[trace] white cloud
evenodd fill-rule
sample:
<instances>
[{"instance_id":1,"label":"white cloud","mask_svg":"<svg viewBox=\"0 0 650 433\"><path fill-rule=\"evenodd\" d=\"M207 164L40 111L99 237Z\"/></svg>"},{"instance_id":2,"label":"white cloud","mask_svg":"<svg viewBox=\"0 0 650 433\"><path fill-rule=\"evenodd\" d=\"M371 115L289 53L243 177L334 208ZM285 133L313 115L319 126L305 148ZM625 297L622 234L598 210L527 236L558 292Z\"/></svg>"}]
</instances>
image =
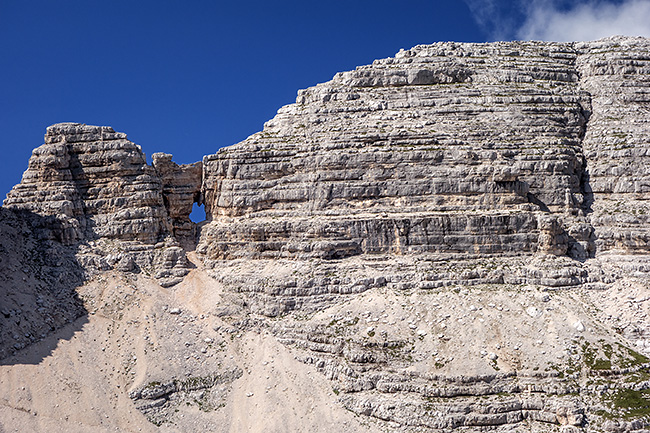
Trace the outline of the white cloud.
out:
<instances>
[{"instance_id":1,"label":"white cloud","mask_svg":"<svg viewBox=\"0 0 650 433\"><path fill-rule=\"evenodd\" d=\"M519 3L523 0L512 2L505 2L501 0L464 0L473 16L474 19L484 32L493 40L502 40L511 39L517 24L515 13L521 10Z\"/></svg>"},{"instance_id":2,"label":"white cloud","mask_svg":"<svg viewBox=\"0 0 650 433\"><path fill-rule=\"evenodd\" d=\"M639 36L650 37L650 0L626 0L616 3L601 1L590 1L579 4L568 10L561 10L554 1L543 0L533 1L528 8L527 19L517 32L518 39L556 41L588 41L614 35Z\"/></svg>"}]
</instances>

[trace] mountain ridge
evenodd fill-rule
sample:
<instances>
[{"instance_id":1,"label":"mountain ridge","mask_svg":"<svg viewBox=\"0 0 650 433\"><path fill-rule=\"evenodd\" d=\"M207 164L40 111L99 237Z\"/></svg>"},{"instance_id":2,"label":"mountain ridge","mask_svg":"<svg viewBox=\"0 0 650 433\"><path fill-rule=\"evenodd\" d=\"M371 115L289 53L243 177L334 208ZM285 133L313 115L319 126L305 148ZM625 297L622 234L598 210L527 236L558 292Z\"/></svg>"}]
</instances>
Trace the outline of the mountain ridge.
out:
<instances>
[{"instance_id":1,"label":"mountain ridge","mask_svg":"<svg viewBox=\"0 0 650 433\"><path fill-rule=\"evenodd\" d=\"M44 145L34 151L21 183L7 195L0 216L27 211L45 220L47 230L23 235L70 251L86 277L74 291L81 294L91 330L97 313L133 334L124 343L139 353L120 378L117 398L163 429L194 429L193 424L237 419L232 399L244 392L238 386L265 369L249 362L239 342L259 339L301 362L305 375L315 370L337 420L347 410L361 417L349 431L365 431L366 424L389 431L437 431L455 428L530 431L643 431L648 425L644 405L625 408L618 403L625 396L646 402L650 348L650 140L650 40L643 38L613 37L597 41L574 43L512 42L477 44L447 42L413 47L299 92L295 103L281 108L261 131L194 164L176 165L171 155L155 153L150 166L140 148L112 128L69 123L49 126ZM31 323L3 313L3 357L17 359L39 340L30 336L52 320L47 308ZM194 203L205 206L207 221L198 225L188 219ZM144 325L155 344L145 352L138 337ZM154 368L169 352L170 372ZM246 417L232 432L259 424ZM271 408L264 396L251 397L265 408ZM167 329L176 329L183 338L164 334ZM160 305L157 295L179 306ZM187 402L186 420L176 413ZM292 431L280 422L274 431ZM115 391L115 377L104 384ZM197 370L189 359L203 360ZM327 429L312 418L314 429Z\"/></svg>"}]
</instances>

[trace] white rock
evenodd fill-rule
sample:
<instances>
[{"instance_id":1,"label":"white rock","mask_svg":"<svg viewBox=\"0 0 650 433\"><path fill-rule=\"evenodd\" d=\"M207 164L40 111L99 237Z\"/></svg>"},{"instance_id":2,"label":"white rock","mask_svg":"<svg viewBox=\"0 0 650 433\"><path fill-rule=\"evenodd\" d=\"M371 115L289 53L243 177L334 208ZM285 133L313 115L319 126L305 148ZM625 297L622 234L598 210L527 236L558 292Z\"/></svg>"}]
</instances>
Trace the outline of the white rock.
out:
<instances>
[{"instance_id":1,"label":"white rock","mask_svg":"<svg viewBox=\"0 0 650 433\"><path fill-rule=\"evenodd\" d=\"M577 320L579 321L577 321L573 323L573 327L579 332L583 332L585 330L585 326L583 325L581 321Z\"/></svg>"},{"instance_id":2,"label":"white rock","mask_svg":"<svg viewBox=\"0 0 650 433\"><path fill-rule=\"evenodd\" d=\"M531 306L526 309L526 312L530 317L535 318L541 316L542 312L537 308L533 306Z\"/></svg>"}]
</instances>

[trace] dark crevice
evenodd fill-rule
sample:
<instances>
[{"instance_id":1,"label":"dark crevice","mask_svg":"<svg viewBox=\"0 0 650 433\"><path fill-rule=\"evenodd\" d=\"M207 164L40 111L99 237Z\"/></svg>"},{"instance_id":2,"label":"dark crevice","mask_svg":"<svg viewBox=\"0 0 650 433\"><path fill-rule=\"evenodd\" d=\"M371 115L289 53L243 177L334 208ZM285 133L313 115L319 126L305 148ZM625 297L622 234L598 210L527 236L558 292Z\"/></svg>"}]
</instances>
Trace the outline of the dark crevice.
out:
<instances>
[{"instance_id":1,"label":"dark crevice","mask_svg":"<svg viewBox=\"0 0 650 433\"><path fill-rule=\"evenodd\" d=\"M528 194L527 192L527 198L528 202L537 205L540 209L541 211L545 212L550 213L550 210L547 205L540 200L533 194L529 192Z\"/></svg>"},{"instance_id":2,"label":"dark crevice","mask_svg":"<svg viewBox=\"0 0 650 433\"><path fill-rule=\"evenodd\" d=\"M580 193L583 198L580 208L582 220L588 224L588 226L583 224L581 228L574 228L574 233L569 234L569 248L568 255L573 258L580 261L595 257L596 248L595 243L595 231L589 220L588 215L593 212L592 207L594 201L594 197L590 182L590 177L588 161L585 155L584 143L584 139L587 133L590 118L592 114L591 109L591 95L585 91L585 94L588 98L587 108L582 104L580 104L580 114L582 119L579 137L579 146L582 153L582 160L580 165L579 180Z\"/></svg>"},{"instance_id":3,"label":"dark crevice","mask_svg":"<svg viewBox=\"0 0 650 433\"><path fill-rule=\"evenodd\" d=\"M580 114L583 120L581 123L579 138L579 145L582 152L582 160L580 178L580 191L583 197L581 208L584 216L592 212L591 207L593 203L593 193L589 181L590 179L588 167L588 162L585 155L584 148L584 139L586 135L590 118L592 114L591 109L591 95L586 93L589 99L589 109L586 108L580 103Z\"/></svg>"},{"instance_id":4,"label":"dark crevice","mask_svg":"<svg viewBox=\"0 0 650 433\"><path fill-rule=\"evenodd\" d=\"M590 177L589 171L586 169L581 173L580 184L580 191L583 196L582 211L585 216L593 212L592 207L594 201L594 197L592 189L589 181ZM586 158L584 163L586 166Z\"/></svg>"}]
</instances>

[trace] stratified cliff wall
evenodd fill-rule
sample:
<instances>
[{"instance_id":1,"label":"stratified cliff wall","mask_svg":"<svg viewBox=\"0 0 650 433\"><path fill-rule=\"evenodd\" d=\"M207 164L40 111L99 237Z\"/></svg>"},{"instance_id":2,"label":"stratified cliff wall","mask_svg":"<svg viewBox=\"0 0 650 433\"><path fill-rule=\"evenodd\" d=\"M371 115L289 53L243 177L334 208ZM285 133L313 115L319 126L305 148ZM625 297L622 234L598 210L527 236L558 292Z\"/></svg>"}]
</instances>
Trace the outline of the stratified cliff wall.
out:
<instances>
[{"instance_id":1,"label":"stratified cliff wall","mask_svg":"<svg viewBox=\"0 0 650 433\"><path fill-rule=\"evenodd\" d=\"M170 229L166 224L161 189L161 182L152 168L148 166L140 147L126 139L126 134L115 132L111 127L99 127L76 124L59 124L48 127L45 137L45 144L34 151L21 183L14 188L5 201L5 207L26 208L41 214L59 215L76 221L76 231L66 238L71 242L79 239L92 238L122 239L128 241L136 240L151 243L155 242Z\"/></svg>"},{"instance_id":2,"label":"stratified cliff wall","mask_svg":"<svg viewBox=\"0 0 650 433\"><path fill-rule=\"evenodd\" d=\"M587 160L588 176L584 181L587 194L587 206L590 224L595 228L596 250L599 254L613 251L646 254L650 251L650 50L650 44L647 39L614 38L593 42L576 44L576 49L583 54L577 60L577 68L581 78L579 86L589 92L592 113L582 146Z\"/></svg>"},{"instance_id":3,"label":"stratified cliff wall","mask_svg":"<svg viewBox=\"0 0 650 433\"><path fill-rule=\"evenodd\" d=\"M154 274L165 285L175 284L187 273L188 263L176 237L183 239L183 233L174 234L186 228L194 199L201 184L200 162L189 168L177 165L163 154L156 154L154 167L148 165L144 154L139 146L127 140L126 134L114 131L111 127L92 126L73 123L62 123L48 127L44 144L34 150L21 183L15 186L4 201L4 207L30 211L40 215L55 215L61 227L55 232L62 243L78 246L81 262L91 271L114 268L124 271L143 271Z\"/></svg>"},{"instance_id":4,"label":"stratified cliff wall","mask_svg":"<svg viewBox=\"0 0 650 433\"><path fill-rule=\"evenodd\" d=\"M3 295L10 301L0 317L0 358L13 354L85 312L69 283L80 284L87 275L115 268L147 286L129 305L136 319L123 319L104 280L83 301L95 311L103 305L112 322L145 334L133 334L140 351L125 353L123 384L135 407L157 425L164 422L197 428L193 417L248 419L232 409L247 400L256 415L259 401L271 400L274 414L288 387L266 385L276 374L264 351L252 361L242 335L275 340L296 360L323 374L339 406L374 422L377 430L406 432L492 429L496 431L647 431L650 334L650 39L614 37L586 43L513 42L482 44L441 43L417 46L299 92L296 103L281 108L261 131L194 164L177 165L168 154L154 154L150 166L140 148L112 128L69 123L49 126L43 146L35 149L21 183L9 193L0 214L1 250L17 250L10 260L0 261L6 275ZM208 221L198 226L188 219L194 203L205 204ZM142 305L148 296L164 296L180 306ZM133 272L150 275L165 287L182 282L175 290L163 291L147 278L134 278ZM184 279L191 266L185 253L196 248L196 271ZM228 400L229 384L237 382L241 400ZM43 305L22 318L22 303ZM32 259L39 265L19 270L20 262ZM119 349L129 332L123 331L115 342ZM253 380L255 368L267 372ZM253 381L260 392L247 391Z\"/></svg>"},{"instance_id":5,"label":"stratified cliff wall","mask_svg":"<svg viewBox=\"0 0 650 433\"><path fill-rule=\"evenodd\" d=\"M334 77L332 81L299 92L296 103L282 108L261 133L204 159L205 202L213 222L204 230L199 249L209 259L240 257L340 257L366 253L389 252L396 253L419 252L498 254L547 252L584 259L613 249L647 254L648 122L648 40L615 38L592 43L570 44L527 42L484 44L443 43L419 46ZM617 198L634 207L615 206Z\"/></svg>"},{"instance_id":6,"label":"stratified cliff wall","mask_svg":"<svg viewBox=\"0 0 650 433\"><path fill-rule=\"evenodd\" d=\"M205 198L213 222L204 232L200 248L211 258L246 256L278 257L303 256L338 257L364 253L443 252L489 254L533 253L538 251L541 213L570 214L566 227L580 220L584 195L580 184L586 168L582 147L590 101L588 93L580 88L575 64L578 54L571 44L507 43L486 45L445 43L418 47L353 71L337 74L332 81L300 92L296 104L283 107L261 133L205 159Z\"/></svg>"},{"instance_id":7,"label":"stratified cliff wall","mask_svg":"<svg viewBox=\"0 0 650 433\"><path fill-rule=\"evenodd\" d=\"M139 147L111 128L62 123L48 128L44 145L35 150L22 182L9 193L4 205L61 218L61 238L65 243L83 242L84 260L99 269L117 265L122 270L150 268L172 284L182 277L186 264L180 244L191 249L196 241L196 227L188 218L193 203L205 203L208 223L202 228L196 251L209 267L231 259L336 259L367 255L433 254L448 259L549 255L573 258L559 283L546 278L551 286L590 280L580 264L590 258L611 254L649 254L648 193L650 188L648 156L649 40L617 37L586 43L509 42L486 44L442 43L418 46L334 77L331 81L299 92L296 103L281 108L262 131L195 164L179 166L166 154L155 154L150 167ZM118 241L126 254L114 254L105 244L96 249L92 242ZM514 278L525 282L531 275ZM644 264L634 268L646 273Z\"/></svg>"}]
</instances>

